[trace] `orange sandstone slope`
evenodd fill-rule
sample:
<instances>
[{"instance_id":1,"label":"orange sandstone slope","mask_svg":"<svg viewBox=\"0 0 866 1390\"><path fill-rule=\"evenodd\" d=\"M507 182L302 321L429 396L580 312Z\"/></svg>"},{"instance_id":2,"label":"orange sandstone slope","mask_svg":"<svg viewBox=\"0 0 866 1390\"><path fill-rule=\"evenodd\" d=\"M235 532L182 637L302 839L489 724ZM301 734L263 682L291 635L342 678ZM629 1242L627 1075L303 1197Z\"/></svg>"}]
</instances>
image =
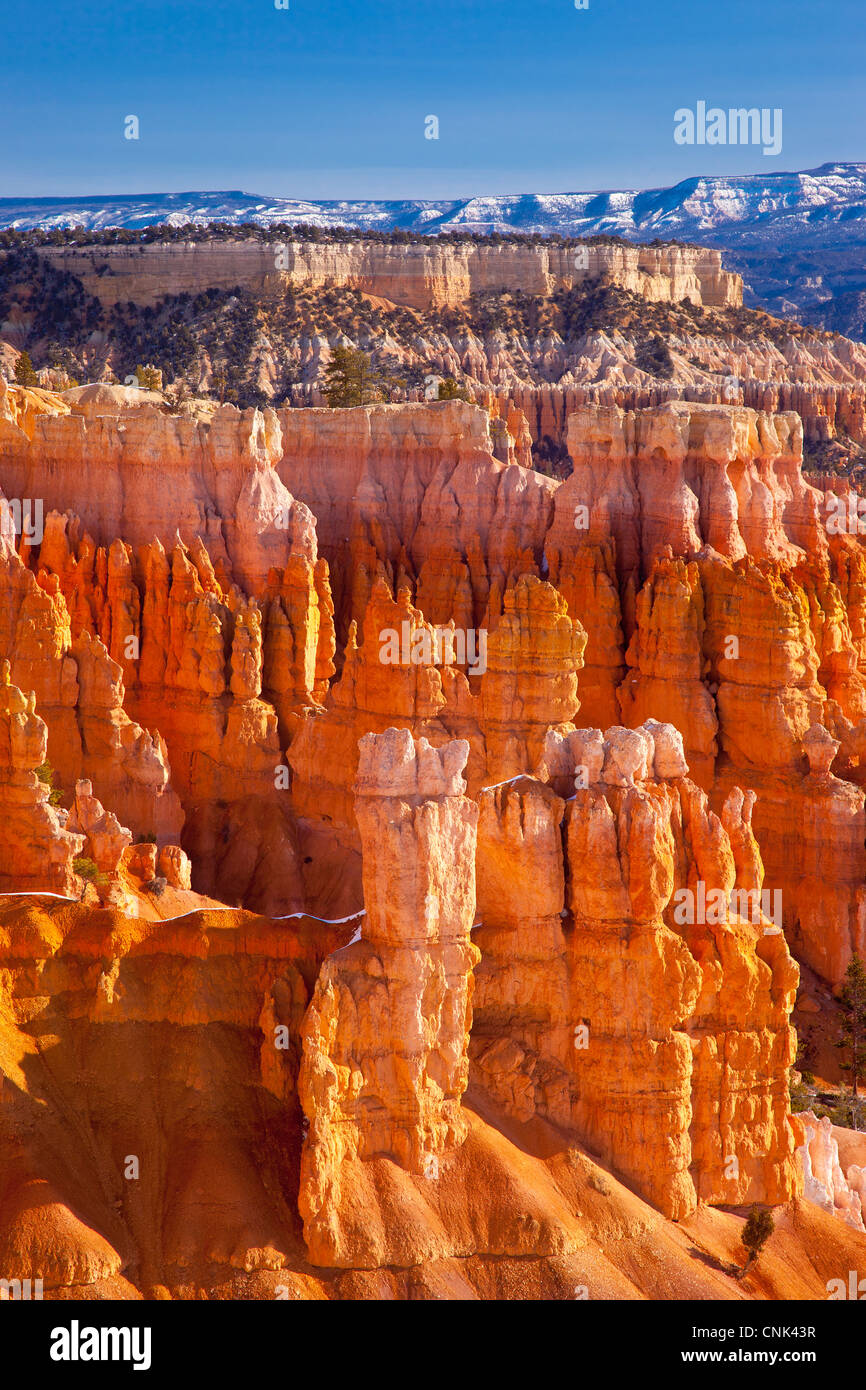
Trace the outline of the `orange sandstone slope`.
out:
<instances>
[{"instance_id":1,"label":"orange sandstone slope","mask_svg":"<svg viewBox=\"0 0 866 1390\"><path fill-rule=\"evenodd\" d=\"M859 538L828 531L825 498L803 480L799 418L733 407L583 408L570 421L573 475L561 485L522 467L521 424L459 402L338 411L212 411L177 419L119 389L99 386L61 396L6 387L0 399L0 488L8 501L40 500L44 524L22 537L13 506L0 507L0 799L0 907L1 1267L43 1278L52 1296L174 1296L417 1297L817 1297L863 1253L864 1235L803 1198L802 1125L787 1115L798 958L833 986L864 939L864 556ZM779 1229L758 1269L740 1283L730 1275L745 1203L775 1205ZM683 921L677 902L721 894L722 913Z\"/></svg>"}]
</instances>

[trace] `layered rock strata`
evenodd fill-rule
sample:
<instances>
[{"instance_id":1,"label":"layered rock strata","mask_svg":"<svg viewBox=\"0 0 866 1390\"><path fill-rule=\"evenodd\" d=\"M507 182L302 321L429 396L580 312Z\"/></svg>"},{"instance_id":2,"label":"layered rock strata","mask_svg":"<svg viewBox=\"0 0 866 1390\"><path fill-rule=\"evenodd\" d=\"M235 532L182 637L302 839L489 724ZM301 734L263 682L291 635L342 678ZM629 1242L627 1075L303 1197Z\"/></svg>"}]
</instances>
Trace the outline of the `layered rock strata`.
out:
<instances>
[{"instance_id":1,"label":"layered rock strata","mask_svg":"<svg viewBox=\"0 0 866 1390\"><path fill-rule=\"evenodd\" d=\"M32 571L9 545L0 560L0 577L9 600L0 627L0 650L11 655L15 679L31 683L49 728L49 758L62 788L70 792L80 778L90 779L100 800L137 834L155 834L160 843L177 843L184 820L179 795L190 812L185 832L200 890L274 909L304 906L287 797L289 774L283 755L299 712L324 696L335 642L326 563L294 553L265 576L260 599L246 598L197 537L189 550L178 539L168 556L157 539L137 552L117 539L107 549L96 545L77 519L49 512Z\"/></svg>"},{"instance_id":2,"label":"layered rock strata","mask_svg":"<svg viewBox=\"0 0 866 1390\"><path fill-rule=\"evenodd\" d=\"M310 1128L303 1149L299 1206L311 1259L318 1264L368 1263L371 1257L370 1237L352 1199L361 1164L385 1156L410 1173L434 1180L440 1166L459 1150L468 1132L460 1101L469 1078L467 1049L472 1013L472 970L480 955L470 940L475 903L475 850L478 806L466 797L463 773L469 750L465 741L455 740L437 749L403 729L363 737L356 784L356 810L364 856L365 915L361 938L324 962L304 1024L299 1091ZM380 1245L375 1262L384 1262Z\"/></svg>"},{"instance_id":3,"label":"layered rock strata","mask_svg":"<svg viewBox=\"0 0 866 1390\"><path fill-rule=\"evenodd\" d=\"M534 246L450 244L393 245L349 238L344 242L271 242L241 240L158 245L40 248L38 253L59 270L74 275L107 306L129 300L150 305L167 294L198 293L204 288L260 287L269 279L281 278L297 286L346 285L419 308L460 303L483 289L520 289L531 294L544 294L604 275L651 302L690 299L697 305L742 305L742 278L722 269L720 251L681 245L588 244L579 249L545 244Z\"/></svg>"},{"instance_id":4,"label":"layered rock strata","mask_svg":"<svg viewBox=\"0 0 866 1390\"><path fill-rule=\"evenodd\" d=\"M780 930L761 911L762 866L750 825L751 799L731 795L720 820L708 810L706 796L688 779L680 737L670 725L649 724L637 729L584 730L549 737L540 779L526 778L481 791L478 854L479 965L472 1049L474 1074L497 1102L522 1121L539 1114L578 1134L665 1212L679 1220L698 1202L786 1201L799 1190L793 1133L787 1121L787 1081L795 1047L789 1021L799 975ZM717 914L705 911L708 894L722 898Z\"/></svg>"},{"instance_id":5,"label":"layered rock strata","mask_svg":"<svg viewBox=\"0 0 866 1390\"><path fill-rule=\"evenodd\" d=\"M701 1221L700 1204L786 1203L801 1191L787 1096L796 972L779 921L802 958L836 981L863 935L866 570L859 536L828 532L820 497L803 482L798 419L730 408L586 409L573 429L574 475L561 486L519 466L520 421L461 403L296 413L293 420L219 411L208 428L187 418L148 433L154 403L7 390L0 431L0 486L50 501L39 541L2 528L0 650L13 664L0 688L4 891L80 892L73 860L83 854L133 895L163 878L167 921L137 921L125 898L104 909L22 901L3 918L0 1038L15 1090L1 1136L0 1224L20 1246L27 1212L50 1179L52 1287L211 1289L215 1282L311 1263L371 1296L438 1260L442 1291L490 1289L497 1273L458 1270L461 1260L540 1262L557 1291L585 1245L584 1212L606 1189L617 1212ZM182 526L170 530L172 498L149 498L159 448L179 446ZM79 521L71 489L76 461L98 482L89 444L105 450L105 496ZM240 912L196 913L190 884L284 917L273 923ZM119 1162L142 1148L149 1164L145 1200L137 1205L116 1174ZM163 1100L140 1047L145 1026L153 1056L170 1057ZM46 753L71 811L51 806ZM72 1208L87 1218L69 1242L57 1235ZM144 1092L149 1110L130 1136L128 1117ZM192 1218L213 1188L214 1221ZM64 1154L48 1174L39 1153Z\"/></svg>"},{"instance_id":6,"label":"layered rock strata","mask_svg":"<svg viewBox=\"0 0 866 1390\"><path fill-rule=\"evenodd\" d=\"M329 816L335 824L351 824L351 789L358 757L358 739L367 731L380 732L393 725L422 734L437 746L451 737L464 738L469 746L468 782L472 795L485 778L510 776L531 769L551 728L569 729L580 705L576 686L587 634L569 617L564 600L549 584L527 574L503 594L501 616L488 628L435 627L411 601L409 587L400 588L394 600L383 577L377 580L366 609L360 645L354 623L350 630L341 678L331 689L324 712L311 711L300 725L288 756L295 775L292 798L302 816Z\"/></svg>"},{"instance_id":7,"label":"layered rock strata","mask_svg":"<svg viewBox=\"0 0 866 1390\"><path fill-rule=\"evenodd\" d=\"M224 831L260 845L267 832L250 803L229 813L207 808L234 796L240 768L249 764L262 797L292 740L292 806L326 838L351 827L351 784L358 736L403 723L432 739L468 738L470 789L532 768L548 725L573 722L576 705L566 690L578 660L566 640L552 666L538 665L538 707L507 662L538 662L542 630L561 628L558 604L587 632L580 719L601 728L662 718L681 728L691 772L718 811L735 784L759 793L753 819L767 871L783 892L785 927L801 956L837 984L854 949L864 950L861 745L866 748L866 554L860 534L829 529L825 495L804 482L799 416L681 402L635 411L585 404L570 417L574 474L561 485L499 457L489 414L463 402L256 414L217 410L210 425L153 415L152 405L128 407L107 388L86 388L72 400L9 387L4 396L0 480L8 497L46 495L46 533L39 548L22 540L6 581L13 602L0 621L3 652L15 655L14 680L36 693L66 785L88 777L102 802L136 833L144 828L141 804L166 752L143 753L134 794L66 750L82 739L69 642L97 636L124 673L124 701L141 728L161 731L190 822L186 846L194 861L212 859ZM368 630L384 618L382 582L408 622L489 634L487 672L407 673L403 662L375 672ZM90 430L104 457L92 536L49 511L79 504ZM505 606L533 578L553 587L552 625L535 598L514 652L500 659L496 644L515 617ZM157 445L183 474L170 516L150 485ZM811 772L806 739L817 725L842 745L828 775ZM838 826L839 856L832 882L822 873L817 815ZM235 898L254 891L256 849L219 886ZM293 880L285 905L301 905L296 848L281 856L266 856ZM109 531L109 523L145 537L138 549ZM178 840L175 813L157 830L167 843ZM278 813L279 840L292 841L291 817ZM327 695L333 656L344 677ZM333 566L333 601L318 542ZM140 642L140 662L125 655L132 638Z\"/></svg>"},{"instance_id":8,"label":"layered rock strata","mask_svg":"<svg viewBox=\"0 0 866 1390\"><path fill-rule=\"evenodd\" d=\"M545 1300L663 1298L826 1298L828 1278L858 1267L864 1236L807 1201L775 1215L782 1231L763 1251L758 1270L744 1283L725 1272L736 1259L743 1216L704 1209L681 1225L670 1223L573 1143L543 1124L495 1126L465 1104L469 1135L453 1158L442 1157L438 1178L412 1175L384 1156L343 1168L344 1196L364 1233L343 1266L310 1266L296 1210L303 1123L295 1087L303 1016L324 956L336 954L358 926L299 918L287 924L227 910L190 912L174 922L130 922L124 914L46 898L0 902L0 1061L4 1080L0 1122L0 1261L8 1280L43 1279L45 1300L111 1299L334 1300Z\"/></svg>"},{"instance_id":9,"label":"layered rock strata","mask_svg":"<svg viewBox=\"0 0 866 1390\"><path fill-rule=\"evenodd\" d=\"M287 925L243 912L193 910L168 923L132 919L128 913L28 897L0 901L0 1034L3 1080L0 1114L0 1250L5 1278L42 1278L45 1298L193 1298L222 1288L228 1296L269 1298L322 1296L301 1271L304 1262L296 1211L300 1133L297 1087L300 1025L321 960L349 938L354 927L300 918Z\"/></svg>"}]
</instances>

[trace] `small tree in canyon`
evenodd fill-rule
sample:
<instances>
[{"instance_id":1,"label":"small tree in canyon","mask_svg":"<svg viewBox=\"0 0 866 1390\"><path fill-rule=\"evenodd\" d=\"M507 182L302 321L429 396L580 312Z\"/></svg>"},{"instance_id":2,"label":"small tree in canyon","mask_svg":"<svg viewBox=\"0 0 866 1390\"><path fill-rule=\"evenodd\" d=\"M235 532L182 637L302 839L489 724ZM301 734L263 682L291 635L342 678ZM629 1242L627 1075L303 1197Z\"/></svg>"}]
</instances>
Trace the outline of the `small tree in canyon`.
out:
<instances>
[{"instance_id":1,"label":"small tree in canyon","mask_svg":"<svg viewBox=\"0 0 866 1390\"><path fill-rule=\"evenodd\" d=\"M761 1208L753 1206L740 1238L748 1254L746 1265L738 1272L737 1277L742 1278L747 1274L756 1262L763 1247L775 1229L772 1213L767 1208Z\"/></svg>"},{"instance_id":2,"label":"small tree in canyon","mask_svg":"<svg viewBox=\"0 0 866 1390\"><path fill-rule=\"evenodd\" d=\"M88 884L92 884L97 888L104 886L108 880L106 875L99 870L96 864L91 858L84 856L76 856L73 860L73 869L75 873L83 882L80 900L84 900Z\"/></svg>"},{"instance_id":3,"label":"small tree in canyon","mask_svg":"<svg viewBox=\"0 0 866 1390\"><path fill-rule=\"evenodd\" d=\"M439 383L438 390L438 400L449 400L458 399L464 401L469 402L471 398L468 392L464 389L459 387L458 383L454 378L448 377Z\"/></svg>"},{"instance_id":4,"label":"small tree in canyon","mask_svg":"<svg viewBox=\"0 0 866 1390\"><path fill-rule=\"evenodd\" d=\"M17 384L27 387L36 386L38 382L37 374L33 366L29 353L25 350L21 352L15 365L15 380Z\"/></svg>"},{"instance_id":5,"label":"small tree in canyon","mask_svg":"<svg viewBox=\"0 0 866 1390\"><path fill-rule=\"evenodd\" d=\"M143 390L162 390L162 373L157 369L151 365L137 365L135 372L139 388Z\"/></svg>"},{"instance_id":6,"label":"small tree in canyon","mask_svg":"<svg viewBox=\"0 0 866 1390\"><path fill-rule=\"evenodd\" d=\"M847 968L844 981L839 992L839 1001L842 1014L842 1020L836 1045L845 1055L840 1061L841 1070L851 1075L851 1113L853 1129L860 1130L859 1116L860 1108L858 1083L866 1079L866 968L856 951Z\"/></svg>"},{"instance_id":7,"label":"small tree in canyon","mask_svg":"<svg viewBox=\"0 0 866 1390\"><path fill-rule=\"evenodd\" d=\"M324 393L330 407L339 408L363 405L383 400L383 376L372 367L370 356L360 350L339 346L334 349L332 360L325 371Z\"/></svg>"},{"instance_id":8,"label":"small tree in canyon","mask_svg":"<svg viewBox=\"0 0 866 1390\"><path fill-rule=\"evenodd\" d=\"M62 800L62 790L55 785L55 772L49 762L45 761L35 769L38 779L49 788L48 800L50 805L57 806Z\"/></svg>"},{"instance_id":9,"label":"small tree in canyon","mask_svg":"<svg viewBox=\"0 0 866 1390\"><path fill-rule=\"evenodd\" d=\"M212 389L217 396L220 404L231 403L237 399L237 390L230 385L228 373L224 365L216 365L212 374Z\"/></svg>"}]
</instances>

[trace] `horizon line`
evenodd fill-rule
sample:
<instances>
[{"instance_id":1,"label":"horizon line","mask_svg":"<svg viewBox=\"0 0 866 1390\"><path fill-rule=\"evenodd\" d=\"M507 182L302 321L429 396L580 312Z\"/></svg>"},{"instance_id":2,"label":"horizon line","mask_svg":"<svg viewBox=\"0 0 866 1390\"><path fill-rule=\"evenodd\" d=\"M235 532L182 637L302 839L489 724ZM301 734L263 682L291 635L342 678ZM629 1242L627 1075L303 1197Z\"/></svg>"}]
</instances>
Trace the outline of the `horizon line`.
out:
<instances>
[{"instance_id":1,"label":"horizon line","mask_svg":"<svg viewBox=\"0 0 866 1390\"><path fill-rule=\"evenodd\" d=\"M467 203L479 198L562 197L616 193L659 192L676 188L695 179L711 182L757 180L763 181L817 172L835 167L866 169L866 160L829 160L811 167L738 174L690 174L673 182L647 187L643 186L559 189L555 190L525 190L508 193L479 193L438 197L409 194L399 196L309 197L297 194L260 193L237 189L209 188L162 189L134 192L0 195L0 207L14 203L29 202L46 204L72 201L91 202L164 197L215 196L252 198L263 201L299 202L313 204L348 204L357 203L390 204L411 202L435 205Z\"/></svg>"}]
</instances>

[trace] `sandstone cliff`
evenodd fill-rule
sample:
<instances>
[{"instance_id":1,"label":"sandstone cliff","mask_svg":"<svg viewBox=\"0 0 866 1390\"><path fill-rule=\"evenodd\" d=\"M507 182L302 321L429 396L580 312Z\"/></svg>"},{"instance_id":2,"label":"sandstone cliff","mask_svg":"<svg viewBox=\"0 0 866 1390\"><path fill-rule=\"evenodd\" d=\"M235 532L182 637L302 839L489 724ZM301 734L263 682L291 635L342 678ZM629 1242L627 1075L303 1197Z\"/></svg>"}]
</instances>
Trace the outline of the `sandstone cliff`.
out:
<instances>
[{"instance_id":1,"label":"sandstone cliff","mask_svg":"<svg viewBox=\"0 0 866 1390\"><path fill-rule=\"evenodd\" d=\"M574 473L561 485L496 455L490 415L462 402L280 413L216 411L210 425L160 416L109 391L110 417L80 392L70 412L55 396L8 389L1 483L8 497L27 489L64 514L89 507L96 531L48 509L43 542L7 559L15 619L2 635L16 681L34 690L52 736L50 752L69 784L89 776L104 805L135 831L150 828L135 797L64 751L73 746L70 641L98 636L123 672L126 705L142 727L161 730L186 806L237 800L239 767L259 766L261 796L292 741L292 809L320 827L323 813L352 832L351 793L358 736L402 721L433 739L468 738L470 788L533 768L547 727L575 720L577 657L554 598L541 588L522 617L506 615L506 596L533 578L553 587L588 635L579 700L581 722L601 727L664 718L681 729L692 774L718 807L737 782L759 792L754 822L768 871L783 893L786 928L802 958L837 983L853 950L865 945L858 729L866 719L866 571L860 537L828 531L825 496L804 480L799 416L681 402L630 412L615 406L583 406L570 420ZM383 628L454 622L458 630L489 635L487 672L385 669L372 661ZM211 858L222 833L262 845L269 833L250 802L228 815L198 812L186 845L199 862ZM820 872L820 849L806 851L818 809L836 824L846 850L832 884ZM77 481L90 429L118 474L85 504ZM825 727L842 744L834 773L810 774L805 738L813 727ZM158 446L177 469L179 494L154 494L147 477ZM267 855L294 884L282 906L303 906L297 846L286 856L273 843ZM256 874L240 864L226 868L220 891L236 898L253 891ZM164 753L140 758L139 785L150 786ZM397 692L405 679L430 689L420 700ZM178 528L177 495L199 498ZM328 879L329 849L306 878ZM176 841L179 818L174 811L159 832ZM292 818L279 813L280 838L292 841ZM333 656L345 669L328 696ZM140 662L125 655L129 638L139 643ZM111 532L128 525L138 545ZM175 691L168 715L162 696L167 685ZM399 611L382 608L388 589Z\"/></svg>"},{"instance_id":2,"label":"sandstone cliff","mask_svg":"<svg viewBox=\"0 0 866 1390\"><path fill-rule=\"evenodd\" d=\"M0 670L0 845L0 884L5 892L19 892L36 887L67 894L75 882L73 861L84 849L85 836L74 831L78 828L68 822L68 813L50 804L50 786L36 775L45 763L48 739L45 723L35 712L35 696L31 693L26 695L10 682L9 661L4 661Z\"/></svg>"},{"instance_id":3,"label":"sandstone cliff","mask_svg":"<svg viewBox=\"0 0 866 1390\"><path fill-rule=\"evenodd\" d=\"M724 823L708 811L705 795L688 779L681 741L671 725L648 724L632 731L621 728L549 735L540 781L526 778L481 792L478 864L481 965L478 970L472 1059L484 1086L508 1111L526 1122L537 1112L578 1133L669 1215L678 1219L694 1209L698 1198L715 1202L784 1201L801 1189L788 1120L787 1075L794 1052L789 1020L799 976L781 934L757 912L742 920L731 894L760 891L763 874L742 794L725 804ZM687 929L674 906L684 894L699 902L702 892L722 891L724 910L717 916L693 910ZM566 800L555 793L576 786Z\"/></svg>"},{"instance_id":4,"label":"sandstone cliff","mask_svg":"<svg viewBox=\"0 0 866 1390\"><path fill-rule=\"evenodd\" d=\"M416 744L410 732L392 729L363 737L357 779L357 814L364 856L365 915L360 940L326 961L304 1022L300 1096L310 1125L302 1159L300 1208L311 1258L315 1264L392 1265L407 1260L399 1232L380 1231L356 1209L358 1187L366 1184L357 1168L369 1159L389 1158L406 1170L432 1181L463 1143L469 1130L460 1103L468 1078L467 1046L471 1024L472 970L480 955L469 941L475 904L475 842L478 807L465 796L463 773L469 745L457 740L436 751L422 738Z\"/></svg>"},{"instance_id":5,"label":"sandstone cliff","mask_svg":"<svg viewBox=\"0 0 866 1390\"><path fill-rule=\"evenodd\" d=\"M845 1173L840 1163L839 1143L829 1119L825 1117L819 1121L810 1110L795 1117L795 1122L802 1130L803 1139L798 1154L803 1166L806 1197L856 1230L864 1231L863 1201L866 1196L866 1173L862 1165L851 1163Z\"/></svg>"},{"instance_id":6,"label":"sandstone cliff","mask_svg":"<svg viewBox=\"0 0 866 1390\"><path fill-rule=\"evenodd\" d=\"M573 248L555 246L403 245L348 240L343 243L278 242L239 241L131 246L40 248L38 253L58 269L80 278L87 291L108 305L130 300L151 305L166 294L195 293L209 287L258 286L278 275L297 285L331 283L361 288L398 303L419 307L457 303L484 288L522 289L537 295L604 274L650 301L676 300L688 297L696 304L717 305L742 304L741 277L723 270L719 251L673 244L659 247L618 244L590 244L579 259Z\"/></svg>"},{"instance_id":7,"label":"sandstone cliff","mask_svg":"<svg viewBox=\"0 0 866 1390\"><path fill-rule=\"evenodd\" d=\"M261 584L270 566L283 566L291 553L315 564L317 557L313 517L284 489L274 467L282 454L280 422L272 411L241 414L232 405L215 410L208 422L164 414L151 405L141 408L126 389L93 385L75 393L72 408L55 396L51 408L34 416L31 433L7 421L0 437L0 468L6 497L41 499L44 511L72 512L97 544L110 545L117 537L133 549L158 540L167 547L178 537L187 544L205 543L215 563L224 563L247 590Z\"/></svg>"},{"instance_id":8,"label":"sandstone cliff","mask_svg":"<svg viewBox=\"0 0 866 1390\"><path fill-rule=\"evenodd\" d=\"M3 891L81 894L73 861L84 854L107 879L101 908L41 899L4 899L0 1004L4 1070L18 1089L0 1136L0 1240L39 1254L55 1288L214 1290L266 1298L283 1276L299 1297L432 1295L502 1296L513 1262L526 1265L513 1287L562 1298L570 1280L619 1297L655 1287L602 1252L607 1206L666 1250L677 1290L742 1297L719 1268L694 1275L671 1218L708 1230L703 1206L784 1205L783 1220L847 1253L845 1224L797 1204L802 1182L787 1101L798 958L835 985L865 933L866 563L859 535L828 531L825 496L803 479L801 419L735 405L581 406L568 427L575 471L563 484L526 469L522 423L501 401L285 412L214 410L209 418L171 417L123 392L88 387L70 399L7 388L0 425L2 495L44 500L44 533L29 537L0 517L0 657L6 656ZM792 1285L770 1263L763 1293L795 1286L821 1297L820 1260L806 1256ZM120 1187L118 1164L145 1152L149 1188ZM40 1246L25 1217L40 1192L51 1214ZM164 1100L147 1059L169 1051ZM131 1102L146 1081L147 1111L130 1132ZM50 1035L60 1050L49 1079L41 1053ZM739 1227L728 1212L715 1228L731 1246ZM72 1094L81 1057L89 1058L84 1096ZM144 1062L129 1029L147 1030Z\"/></svg>"}]
</instances>

